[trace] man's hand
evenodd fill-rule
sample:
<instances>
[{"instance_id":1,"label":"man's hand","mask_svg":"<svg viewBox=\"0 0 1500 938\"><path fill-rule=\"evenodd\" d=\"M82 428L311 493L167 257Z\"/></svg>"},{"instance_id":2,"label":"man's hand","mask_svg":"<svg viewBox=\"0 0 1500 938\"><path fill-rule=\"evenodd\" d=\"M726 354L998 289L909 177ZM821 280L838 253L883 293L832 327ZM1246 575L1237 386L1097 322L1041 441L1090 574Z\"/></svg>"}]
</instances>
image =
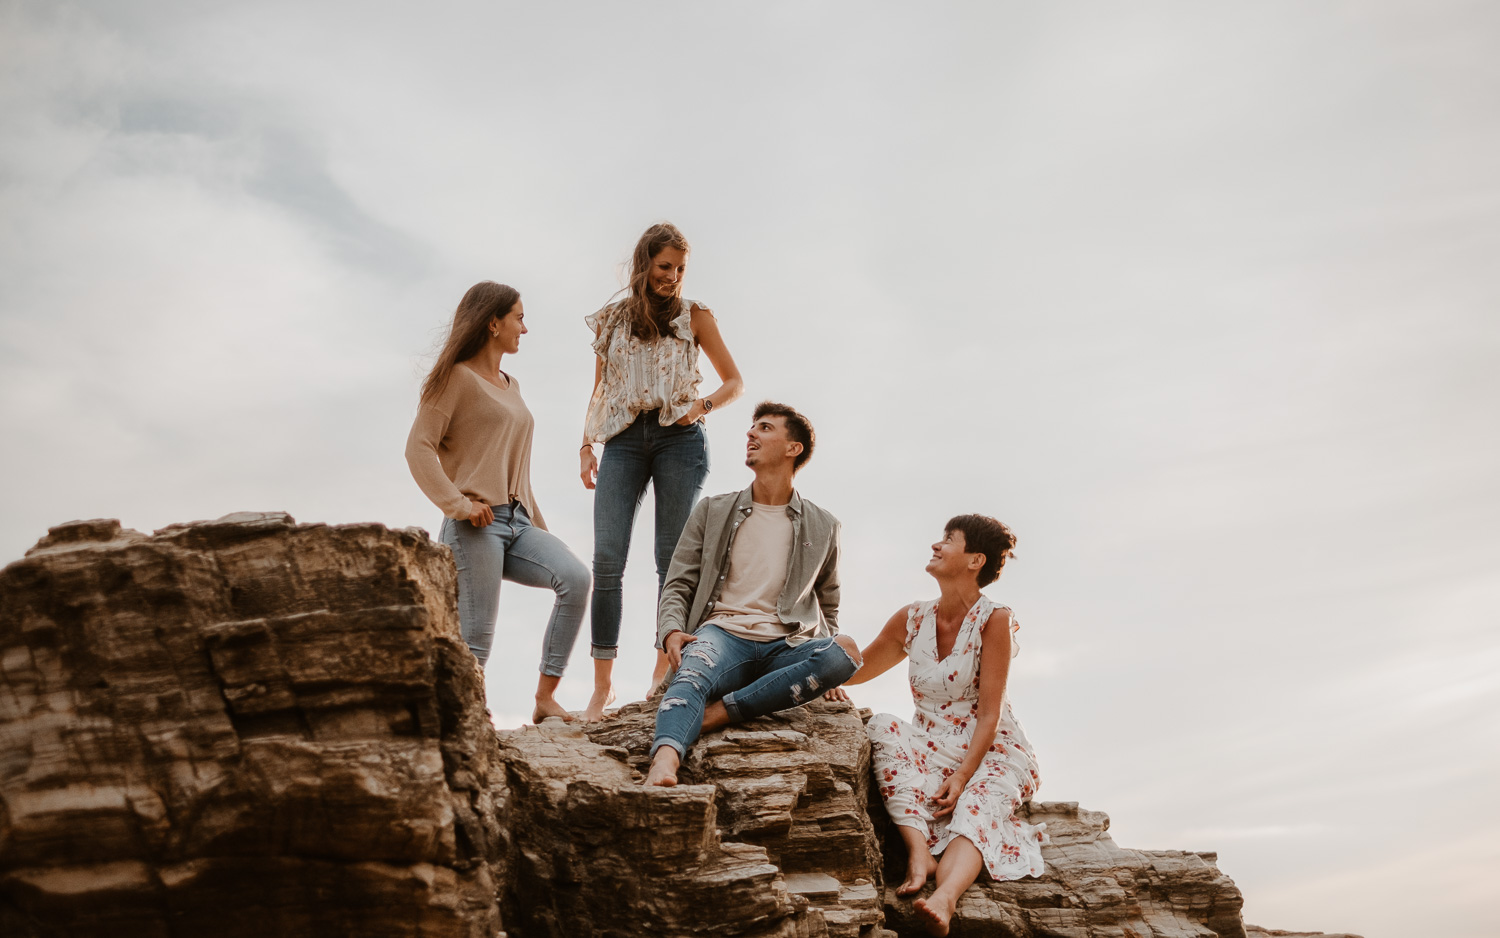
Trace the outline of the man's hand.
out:
<instances>
[{"instance_id":1,"label":"man's hand","mask_svg":"<svg viewBox=\"0 0 1500 938\"><path fill-rule=\"evenodd\" d=\"M673 630L663 642L663 647L673 670L680 668L682 657L682 650L685 644L696 641L696 637L680 630Z\"/></svg>"}]
</instances>

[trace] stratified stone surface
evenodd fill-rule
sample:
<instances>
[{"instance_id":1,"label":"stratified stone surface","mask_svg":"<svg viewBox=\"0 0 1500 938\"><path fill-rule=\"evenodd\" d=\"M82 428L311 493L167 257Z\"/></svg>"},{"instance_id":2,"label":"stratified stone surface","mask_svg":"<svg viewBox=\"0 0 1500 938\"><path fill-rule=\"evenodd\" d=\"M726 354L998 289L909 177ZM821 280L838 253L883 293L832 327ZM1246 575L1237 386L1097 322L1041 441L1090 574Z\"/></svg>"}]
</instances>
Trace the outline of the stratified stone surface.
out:
<instances>
[{"instance_id":1,"label":"stratified stone surface","mask_svg":"<svg viewBox=\"0 0 1500 938\"><path fill-rule=\"evenodd\" d=\"M244 514L143 535L106 520L55 527L25 558L0 570L0 936L22 938L252 938L496 938L503 913L512 938L699 936L878 938L919 934L910 905L885 884L900 880L905 851L873 793L865 712L825 700L705 736L692 749L674 789L643 788L655 706L637 703L590 727L556 721L496 735L483 705L483 675L458 634L452 556L417 529L296 524L284 514ZM1044 802L1027 810L1050 834L1045 877L972 886L960 902L953 935L1094 938L1305 938L1242 926L1240 894L1209 853L1123 850L1111 841L1105 814Z\"/></svg>"},{"instance_id":2,"label":"stratified stone surface","mask_svg":"<svg viewBox=\"0 0 1500 938\"><path fill-rule=\"evenodd\" d=\"M1246 932L1241 919L1242 895L1229 877L1216 869L1216 854L1175 851L1144 851L1119 848L1107 833L1109 818L1101 812L1079 810L1077 803L1038 803L1029 806L1023 817L1033 823L1045 823L1051 843L1042 849L1048 871L1041 877L996 883L984 876L961 897L950 933L956 938L1146 938L1244 938ZM909 899L896 897L893 886L885 891L886 925L903 937L924 935ZM887 838L888 874L896 882L897 871L905 868L905 849L893 831Z\"/></svg>"},{"instance_id":3,"label":"stratified stone surface","mask_svg":"<svg viewBox=\"0 0 1500 938\"><path fill-rule=\"evenodd\" d=\"M707 735L691 749L674 789L641 786L655 720L651 703L627 705L607 721L584 728L555 721L499 735L509 771L512 833L516 849L513 887L505 902L507 922L522 935L617 936L633 935L874 936L880 935L880 854L867 809L870 775L869 747L859 718L848 705L821 702Z\"/></svg>"},{"instance_id":4,"label":"stratified stone surface","mask_svg":"<svg viewBox=\"0 0 1500 938\"><path fill-rule=\"evenodd\" d=\"M1246 932L1247 938L1360 938L1360 936L1344 933L1298 932L1263 928L1258 926L1246 925Z\"/></svg>"},{"instance_id":5,"label":"stratified stone surface","mask_svg":"<svg viewBox=\"0 0 1500 938\"><path fill-rule=\"evenodd\" d=\"M25 558L0 570L0 932L8 936L197 936L336 935L494 938L500 927L496 894L505 877L504 776L483 700L482 675L458 636L451 558L419 530L391 531L379 525L297 525L285 514L242 514L142 535L111 521L78 522L54 528Z\"/></svg>"}]
</instances>

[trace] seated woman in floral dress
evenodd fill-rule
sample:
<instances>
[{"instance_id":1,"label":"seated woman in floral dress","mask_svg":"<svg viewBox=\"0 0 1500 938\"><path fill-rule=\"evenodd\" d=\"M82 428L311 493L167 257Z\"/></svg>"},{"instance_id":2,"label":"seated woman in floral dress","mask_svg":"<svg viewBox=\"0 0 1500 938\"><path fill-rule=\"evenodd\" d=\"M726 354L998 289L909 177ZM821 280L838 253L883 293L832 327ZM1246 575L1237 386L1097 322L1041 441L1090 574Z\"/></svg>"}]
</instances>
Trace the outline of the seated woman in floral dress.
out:
<instances>
[{"instance_id":1,"label":"seated woman in floral dress","mask_svg":"<svg viewBox=\"0 0 1500 938\"><path fill-rule=\"evenodd\" d=\"M959 897L985 867L996 881L1042 874L1043 827L1019 820L1016 810L1033 796L1040 782L1032 747L1012 713L1005 689L1013 649L1012 632L1019 628L1009 608L996 605L979 591L996 580L1016 541L1006 525L983 515L961 515L949 521L926 569L939 583L939 599L914 603L895 613L863 653L864 664L846 684L866 682L908 657L910 685L916 708L913 722L878 713L868 723L875 772L888 812L909 848L909 868L897 895L915 895L935 872L935 892L913 903L930 934L946 935Z\"/></svg>"}]
</instances>

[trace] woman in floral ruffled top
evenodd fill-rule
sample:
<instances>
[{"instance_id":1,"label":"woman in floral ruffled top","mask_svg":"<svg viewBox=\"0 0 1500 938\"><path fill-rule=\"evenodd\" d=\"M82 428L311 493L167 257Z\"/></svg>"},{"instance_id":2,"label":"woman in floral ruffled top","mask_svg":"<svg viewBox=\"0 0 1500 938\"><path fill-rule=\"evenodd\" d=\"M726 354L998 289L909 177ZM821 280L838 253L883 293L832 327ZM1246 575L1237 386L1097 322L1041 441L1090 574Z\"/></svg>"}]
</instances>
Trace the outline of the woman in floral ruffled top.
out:
<instances>
[{"instance_id":1,"label":"woman in floral ruffled top","mask_svg":"<svg viewBox=\"0 0 1500 938\"><path fill-rule=\"evenodd\" d=\"M743 381L709 308L681 297L689 244L676 227L665 222L648 228L636 245L627 295L587 317L596 356L595 383L587 413L580 455L582 484L595 491L592 614L592 655L595 660L595 687L584 718L597 721L613 698L612 673L622 618L622 579L634 522L648 482L653 487L655 506L655 556L660 590L680 533L701 492L709 467L704 418L716 407L727 405L742 394ZM699 398L698 350L704 351L722 383L710 394ZM666 656L659 651L651 686L659 684L667 670ZM602 458L596 458L594 445L604 443Z\"/></svg>"},{"instance_id":2,"label":"woman in floral ruffled top","mask_svg":"<svg viewBox=\"0 0 1500 938\"><path fill-rule=\"evenodd\" d=\"M996 580L1016 541L1005 524L983 515L961 515L950 520L926 568L940 586L939 599L915 603L897 612L863 653L864 664L846 684L866 682L908 657L910 685L916 708L912 724L886 713L873 716L867 725L877 780L888 811L909 849L908 874L897 895L915 895L935 873L936 889L913 903L930 934L947 935L958 898L984 868L998 881L1042 874L1044 831L1018 818L1019 807L1032 798L1041 781L1032 748L1011 709L1005 690L1016 624L1010 608L994 604L979 591Z\"/></svg>"}]
</instances>

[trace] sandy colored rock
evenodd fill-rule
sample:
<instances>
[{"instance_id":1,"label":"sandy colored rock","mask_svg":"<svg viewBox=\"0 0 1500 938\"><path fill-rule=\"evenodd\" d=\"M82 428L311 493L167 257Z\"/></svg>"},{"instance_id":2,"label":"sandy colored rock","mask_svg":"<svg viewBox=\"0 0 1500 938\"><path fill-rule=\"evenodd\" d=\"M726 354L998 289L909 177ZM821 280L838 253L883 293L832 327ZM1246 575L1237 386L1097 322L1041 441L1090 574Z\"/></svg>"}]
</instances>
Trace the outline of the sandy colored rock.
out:
<instances>
[{"instance_id":1,"label":"sandy colored rock","mask_svg":"<svg viewBox=\"0 0 1500 938\"><path fill-rule=\"evenodd\" d=\"M1051 843L1042 849L1048 870L1043 876L996 883L984 876L961 897L951 931L953 937L1002 936L1009 938L1215 938L1243 938L1245 930L1240 917L1242 895L1229 877L1218 870L1214 853L1128 850L1117 846L1107 832L1109 820L1102 812L1081 810L1076 803L1039 803L1028 806L1024 817L1032 823L1045 823ZM896 897L892 887L884 894L887 926L903 936L925 935L916 921L910 899ZM904 868L906 850L893 829L887 833L888 876ZM931 893L931 883L920 895Z\"/></svg>"},{"instance_id":2,"label":"sandy colored rock","mask_svg":"<svg viewBox=\"0 0 1500 938\"><path fill-rule=\"evenodd\" d=\"M458 636L451 558L418 530L392 531L377 525L297 525L285 514L241 513L214 522L172 526L149 537L104 520L61 525L0 576L0 932L9 936L330 935L494 937L499 928L496 892L505 879L504 778L483 700L482 676Z\"/></svg>"},{"instance_id":3,"label":"sandy colored rock","mask_svg":"<svg viewBox=\"0 0 1500 938\"><path fill-rule=\"evenodd\" d=\"M1360 936L1342 933L1333 934L1318 932L1299 932L1270 929L1252 925L1246 925L1246 932L1247 938L1360 938Z\"/></svg>"},{"instance_id":4,"label":"sandy colored rock","mask_svg":"<svg viewBox=\"0 0 1500 938\"><path fill-rule=\"evenodd\" d=\"M845 704L819 703L707 735L688 754L675 789L642 787L654 722L654 706L642 702L626 706L603 723L583 727L555 722L499 734L508 769L512 832L516 850L514 884L505 901L506 917L518 935L615 935L878 936L880 932L880 854L866 809L870 771L869 749L859 717Z\"/></svg>"},{"instance_id":5,"label":"sandy colored rock","mask_svg":"<svg viewBox=\"0 0 1500 938\"><path fill-rule=\"evenodd\" d=\"M286 515L245 513L144 535L104 520L55 527L25 558L0 570L0 936L111 936L496 938L503 915L512 938L623 938L638 935L769 938L890 938L921 933L887 883L900 880L905 851L874 794L863 711L823 701L706 735L688 754L676 789L643 788L655 707L632 703L598 725L548 723L496 735L484 710L482 673L458 635L452 556L417 529L294 524ZM1107 835L1108 817L1068 803L1029 806L1030 820L1048 825L1045 877L973 886L961 900L953 935L1091 938L1311 938L1242 926L1240 894L1210 853L1123 850Z\"/></svg>"}]
</instances>

